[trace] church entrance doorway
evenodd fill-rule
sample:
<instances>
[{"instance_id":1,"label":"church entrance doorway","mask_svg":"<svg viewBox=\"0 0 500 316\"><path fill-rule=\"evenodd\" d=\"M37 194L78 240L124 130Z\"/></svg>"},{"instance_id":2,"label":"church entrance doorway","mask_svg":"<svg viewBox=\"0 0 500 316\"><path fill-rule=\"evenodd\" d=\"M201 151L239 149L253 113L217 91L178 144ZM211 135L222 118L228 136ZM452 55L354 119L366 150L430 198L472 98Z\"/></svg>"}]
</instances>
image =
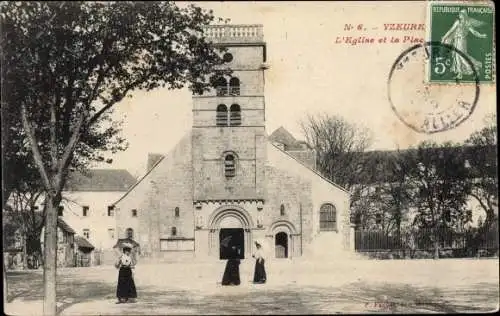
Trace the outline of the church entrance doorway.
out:
<instances>
[{"instance_id":1,"label":"church entrance doorway","mask_svg":"<svg viewBox=\"0 0 500 316\"><path fill-rule=\"evenodd\" d=\"M288 234L284 232L280 232L275 235L275 246L276 258L288 258Z\"/></svg>"},{"instance_id":2,"label":"church entrance doorway","mask_svg":"<svg viewBox=\"0 0 500 316\"><path fill-rule=\"evenodd\" d=\"M221 228L219 233L220 251L220 259L224 260L229 259L244 259L245 249L244 231L243 228ZM233 253L231 247L235 246L238 254Z\"/></svg>"}]
</instances>

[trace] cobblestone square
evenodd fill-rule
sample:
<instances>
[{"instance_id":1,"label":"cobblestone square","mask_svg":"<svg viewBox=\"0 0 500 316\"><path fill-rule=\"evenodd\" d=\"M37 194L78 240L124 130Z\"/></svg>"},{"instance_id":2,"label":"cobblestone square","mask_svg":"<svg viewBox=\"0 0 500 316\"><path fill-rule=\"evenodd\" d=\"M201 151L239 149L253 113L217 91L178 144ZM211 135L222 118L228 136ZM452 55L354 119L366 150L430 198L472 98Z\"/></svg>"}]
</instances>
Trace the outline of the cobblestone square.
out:
<instances>
[{"instance_id":1,"label":"cobblestone square","mask_svg":"<svg viewBox=\"0 0 500 316\"><path fill-rule=\"evenodd\" d=\"M139 297L135 303L117 304L115 298L117 271L112 267L70 268L58 270L58 311L60 315L96 315L207 314L297 314L354 313L419 313L490 312L498 309L499 286L498 260L449 260L342 261L330 262L283 261L269 262L267 269L269 282L263 285L254 285L250 283L253 271L253 262L248 260L241 265L241 286L223 287L219 284L224 267L224 262L198 264L172 264L138 265L135 277ZM13 272L8 274L10 301L5 307L5 313L12 315L40 315L42 311L43 287L41 271Z\"/></svg>"}]
</instances>

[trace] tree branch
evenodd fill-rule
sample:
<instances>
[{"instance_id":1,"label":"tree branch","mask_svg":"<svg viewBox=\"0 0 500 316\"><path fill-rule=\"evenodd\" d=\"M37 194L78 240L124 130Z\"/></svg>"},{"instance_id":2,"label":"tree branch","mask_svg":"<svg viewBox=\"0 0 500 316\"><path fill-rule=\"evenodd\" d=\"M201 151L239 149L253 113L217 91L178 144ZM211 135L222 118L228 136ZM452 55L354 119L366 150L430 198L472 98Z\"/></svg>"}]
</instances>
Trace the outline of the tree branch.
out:
<instances>
[{"instance_id":1,"label":"tree branch","mask_svg":"<svg viewBox=\"0 0 500 316\"><path fill-rule=\"evenodd\" d=\"M46 190L50 193L53 189L49 177L47 174L37 142L36 136L32 127L28 120L27 115L26 105L22 102L21 107L23 127L28 135L35 163L39 172L43 182Z\"/></svg>"}]
</instances>

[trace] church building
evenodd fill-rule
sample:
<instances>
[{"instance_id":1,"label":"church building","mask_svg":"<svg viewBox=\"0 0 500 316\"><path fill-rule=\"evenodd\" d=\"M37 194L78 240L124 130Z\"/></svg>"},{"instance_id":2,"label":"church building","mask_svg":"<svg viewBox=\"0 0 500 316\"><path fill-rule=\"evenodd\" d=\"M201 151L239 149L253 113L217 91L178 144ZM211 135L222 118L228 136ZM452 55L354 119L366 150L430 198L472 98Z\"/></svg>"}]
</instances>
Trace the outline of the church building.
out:
<instances>
[{"instance_id":1,"label":"church building","mask_svg":"<svg viewBox=\"0 0 500 316\"><path fill-rule=\"evenodd\" d=\"M315 152L303 142L299 142L282 127L268 136L265 127L265 113L264 76L266 68L266 46L261 25L217 25L206 28L206 36L217 45L223 45L227 50L223 57L232 72L230 76L219 78L212 91L192 96L193 126L171 151L164 155L150 155L148 170L114 205L118 238L131 238L140 244L141 257L161 261L191 258L209 260L227 259L226 247L238 247L241 259L251 258L255 240L266 245L272 258L293 258L332 253L339 254L354 252L354 234L350 222L348 192L322 176L315 168Z\"/></svg>"}]
</instances>

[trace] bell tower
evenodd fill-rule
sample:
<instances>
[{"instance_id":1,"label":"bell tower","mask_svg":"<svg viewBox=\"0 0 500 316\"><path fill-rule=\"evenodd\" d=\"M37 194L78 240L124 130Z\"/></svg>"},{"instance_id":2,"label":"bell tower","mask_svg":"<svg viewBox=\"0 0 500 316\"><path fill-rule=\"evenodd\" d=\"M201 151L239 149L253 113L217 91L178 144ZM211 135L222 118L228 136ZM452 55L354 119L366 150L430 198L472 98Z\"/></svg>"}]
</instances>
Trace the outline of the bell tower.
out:
<instances>
[{"instance_id":1,"label":"bell tower","mask_svg":"<svg viewBox=\"0 0 500 316\"><path fill-rule=\"evenodd\" d=\"M205 28L205 34L210 41L227 49L223 56L226 67L232 70L231 75L218 78L213 88L202 95L193 95L192 158L193 163L194 201L221 200L265 200L265 171L266 149L264 84L264 72L266 68L266 45L264 41L262 25L215 25Z\"/></svg>"}]
</instances>

